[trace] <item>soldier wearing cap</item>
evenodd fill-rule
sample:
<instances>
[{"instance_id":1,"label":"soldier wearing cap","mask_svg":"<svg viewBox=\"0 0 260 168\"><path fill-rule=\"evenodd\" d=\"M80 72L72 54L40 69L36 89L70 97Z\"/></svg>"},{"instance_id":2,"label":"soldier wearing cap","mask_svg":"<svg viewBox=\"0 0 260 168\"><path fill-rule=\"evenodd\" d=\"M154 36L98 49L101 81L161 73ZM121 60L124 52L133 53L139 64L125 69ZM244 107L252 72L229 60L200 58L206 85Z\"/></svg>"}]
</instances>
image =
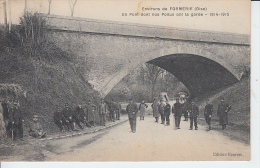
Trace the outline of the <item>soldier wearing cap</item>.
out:
<instances>
[{"instance_id":1,"label":"soldier wearing cap","mask_svg":"<svg viewBox=\"0 0 260 168\"><path fill-rule=\"evenodd\" d=\"M166 104L164 110L164 114L166 121L166 126L169 126L170 124L170 117L169 119L171 107L168 100L166 100Z\"/></svg>"},{"instance_id":2,"label":"soldier wearing cap","mask_svg":"<svg viewBox=\"0 0 260 168\"><path fill-rule=\"evenodd\" d=\"M100 121L100 125L101 125L105 126L105 122L106 122L105 116L107 113L108 109L107 105L104 100L105 99L102 99L100 104L99 105L99 111Z\"/></svg>"},{"instance_id":3,"label":"soldier wearing cap","mask_svg":"<svg viewBox=\"0 0 260 168\"><path fill-rule=\"evenodd\" d=\"M134 134L136 131L136 114L138 111L138 107L136 103L134 103L132 99L129 99L130 102L129 103L126 108L126 112L128 113L129 122L130 124L131 130Z\"/></svg>"},{"instance_id":4,"label":"soldier wearing cap","mask_svg":"<svg viewBox=\"0 0 260 168\"><path fill-rule=\"evenodd\" d=\"M39 117L38 115L34 115L33 118L33 124L30 126L29 135L35 138L43 138L47 135L46 134L43 129L43 127L38 119Z\"/></svg>"},{"instance_id":5,"label":"soldier wearing cap","mask_svg":"<svg viewBox=\"0 0 260 168\"><path fill-rule=\"evenodd\" d=\"M65 107L62 112L62 113L66 120L66 125L68 126L68 130L71 131L71 130L75 130L74 126L73 122L74 124L73 117L73 113L71 109L69 108L68 103L65 103Z\"/></svg>"},{"instance_id":6,"label":"soldier wearing cap","mask_svg":"<svg viewBox=\"0 0 260 168\"><path fill-rule=\"evenodd\" d=\"M193 128L193 124L194 122L195 130L199 129L198 128L197 123L197 118L199 115L199 109L197 105L196 105L194 101L192 101L190 107L189 105L190 119L190 130L194 129Z\"/></svg>"},{"instance_id":7,"label":"soldier wearing cap","mask_svg":"<svg viewBox=\"0 0 260 168\"><path fill-rule=\"evenodd\" d=\"M231 105L230 107L229 104L225 102L224 97L221 97L221 101L219 105L218 106L217 114L219 118L219 122L221 126L222 124L222 128L223 130L225 129L227 124L228 124L228 113L231 109Z\"/></svg>"},{"instance_id":8,"label":"soldier wearing cap","mask_svg":"<svg viewBox=\"0 0 260 168\"><path fill-rule=\"evenodd\" d=\"M165 104L164 104L162 99L161 98L160 103L158 110L159 108L159 112L161 116L161 124L164 124L165 123L165 119L164 112Z\"/></svg>"},{"instance_id":9,"label":"soldier wearing cap","mask_svg":"<svg viewBox=\"0 0 260 168\"><path fill-rule=\"evenodd\" d=\"M172 113L174 114L175 124L175 130L180 129L180 123L182 112L182 106L179 101L179 97L178 99L177 97L176 102L173 106L172 109Z\"/></svg>"},{"instance_id":10,"label":"soldier wearing cap","mask_svg":"<svg viewBox=\"0 0 260 168\"><path fill-rule=\"evenodd\" d=\"M19 134L19 139L20 137L22 141L23 139L22 140L23 136L23 124L24 122L22 113L20 108L19 103L16 99L14 102L13 100L13 105L10 110L8 116L9 121L8 126L11 130L12 135L11 135L13 139L17 139L17 138Z\"/></svg>"},{"instance_id":11,"label":"soldier wearing cap","mask_svg":"<svg viewBox=\"0 0 260 168\"><path fill-rule=\"evenodd\" d=\"M160 114L159 111L159 104L155 98L154 101L152 105L151 106L153 110L153 118L154 116L156 120L154 121L158 123Z\"/></svg>"},{"instance_id":12,"label":"soldier wearing cap","mask_svg":"<svg viewBox=\"0 0 260 168\"><path fill-rule=\"evenodd\" d=\"M213 106L210 102L208 98L207 101L207 105L205 106L204 113L205 120L208 125L208 130L211 130L211 119L213 111Z\"/></svg>"},{"instance_id":13,"label":"soldier wearing cap","mask_svg":"<svg viewBox=\"0 0 260 168\"><path fill-rule=\"evenodd\" d=\"M118 100L115 105L116 107L116 120L120 120L121 106L121 105Z\"/></svg>"}]
</instances>

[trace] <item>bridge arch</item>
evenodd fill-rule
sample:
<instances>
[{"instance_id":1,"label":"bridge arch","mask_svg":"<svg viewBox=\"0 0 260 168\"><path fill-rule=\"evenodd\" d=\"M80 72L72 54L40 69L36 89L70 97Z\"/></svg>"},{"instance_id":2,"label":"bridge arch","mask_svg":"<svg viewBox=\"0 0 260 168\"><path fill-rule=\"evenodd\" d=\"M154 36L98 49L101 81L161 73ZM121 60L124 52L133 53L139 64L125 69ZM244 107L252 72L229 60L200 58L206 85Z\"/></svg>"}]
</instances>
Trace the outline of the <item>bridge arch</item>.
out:
<instances>
[{"instance_id":1,"label":"bridge arch","mask_svg":"<svg viewBox=\"0 0 260 168\"><path fill-rule=\"evenodd\" d=\"M119 82L132 70L147 62L148 63L153 64L162 68L173 74L176 77L187 87L192 95L196 97L197 95L229 85L235 83L240 80L240 76L235 67L235 66L228 62L220 55L215 54L202 48L189 48L184 45L179 45L172 47L167 47L159 49L144 53L140 53L140 56L138 60L129 58L128 63L119 71L107 77L103 85L99 91L102 97L105 97L112 89L115 85Z\"/></svg>"}]
</instances>

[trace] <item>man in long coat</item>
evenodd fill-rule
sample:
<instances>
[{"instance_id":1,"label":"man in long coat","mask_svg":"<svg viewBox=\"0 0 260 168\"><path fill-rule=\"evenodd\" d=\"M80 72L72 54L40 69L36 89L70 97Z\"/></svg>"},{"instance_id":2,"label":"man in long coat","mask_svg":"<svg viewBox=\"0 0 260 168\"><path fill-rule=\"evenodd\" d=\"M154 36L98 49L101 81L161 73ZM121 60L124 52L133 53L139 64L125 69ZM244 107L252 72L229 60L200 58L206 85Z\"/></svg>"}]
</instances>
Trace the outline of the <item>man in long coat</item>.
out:
<instances>
[{"instance_id":1,"label":"man in long coat","mask_svg":"<svg viewBox=\"0 0 260 168\"><path fill-rule=\"evenodd\" d=\"M54 123L58 126L62 133L63 131L64 133L64 126L66 125L68 126L66 122L66 120L61 111L60 107L58 105L56 112L54 114L54 118L53 116L54 122Z\"/></svg>"},{"instance_id":2,"label":"man in long coat","mask_svg":"<svg viewBox=\"0 0 260 168\"><path fill-rule=\"evenodd\" d=\"M65 103L65 107L62 111L62 113L64 117L66 120L66 125L68 126L68 130L71 131L71 130L75 130L74 126L73 122L74 123L73 117L73 113L71 109L69 108L68 103Z\"/></svg>"},{"instance_id":3,"label":"man in long coat","mask_svg":"<svg viewBox=\"0 0 260 168\"><path fill-rule=\"evenodd\" d=\"M117 101L115 105L116 105L116 120L120 120L121 106L121 104Z\"/></svg>"},{"instance_id":4,"label":"man in long coat","mask_svg":"<svg viewBox=\"0 0 260 168\"><path fill-rule=\"evenodd\" d=\"M154 101L152 105L151 106L153 110L153 118L154 116L156 120L154 121L158 123L160 115L159 110L159 104L155 98Z\"/></svg>"},{"instance_id":5,"label":"man in long coat","mask_svg":"<svg viewBox=\"0 0 260 168\"><path fill-rule=\"evenodd\" d=\"M218 106L217 114L219 118L219 122L221 126L222 124L222 128L223 130L225 129L227 124L228 124L228 113L231 109L231 105L230 107L229 104L225 102L224 98L222 96L220 104Z\"/></svg>"},{"instance_id":6,"label":"man in long coat","mask_svg":"<svg viewBox=\"0 0 260 168\"><path fill-rule=\"evenodd\" d=\"M189 103L187 99L185 99L185 101L183 105L183 109L184 117L185 118L184 121L188 121L188 113Z\"/></svg>"},{"instance_id":7,"label":"man in long coat","mask_svg":"<svg viewBox=\"0 0 260 168\"><path fill-rule=\"evenodd\" d=\"M166 119L166 126L169 126L170 124L170 117L169 119L171 107L168 100L166 100L166 104L164 110L164 115Z\"/></svg>"},{"instance_id":8,"label":"man in long coat","mask_svg":"<svg viewBox=\"0 0 260 168\"><path fill-rule=\"evenodd\" d=\"M175 122L175 130L180 129L180 123L182 112L182 106L179 101L179 97L178 99L177 97L176 102L173 106L172 109L172 113L174 114Z\"/></svg>"},{"instance_id":9,"label":"man in long coat","mask_svg":"<svg viewBox=\"0 0 260 168\"><path fill-rule=\"evenodd\" d=\"M136 103L134 103L132 99L129 99L130 103L128 104L126 108L126 112L128 113L129 122L130 124L131 130L134 134L136 131L136 114L138 111L138 107Z\"/></svg>"},{"instance_id":10,"label":"man in long coat","mask_svg":"<svg viewBox=\"0 0 260 168\"><path fill-rule=\"evenodd\" d=\"M164 124L165 123L165 119L164 112L165 104L164 104L162 99L161 98L159 108L159 112L161 116L161 124Z\"/></svg>"},{"instance_id":11,"label":"man in long coat","mask_svg":"<svg viewBox=\"0 0 260 168\"><path fill-rule=\"evenodd\" d=\"M190 130L194 129L193 128L193 124L194 122L195 130L198 130L197 122L197 118L199 115L199 109L197 105L196 105L194 101L192 101L190 107L189 105L190 119Z\"/></svg>"},{"instance_id":12,"label":"man in long coat","mask_svg":"<svg viewBox=\"0 0 260 168\"><path fill-rule=\"evenodd\" d=\"M17 139L18 135L21 140L24 140L22 139L23 137L23 124L24 122L23 117L19 104L18 100L16 101L14 101L13 106L10 110L8 115L9 121L9 128L11 128L12 137L15 139Z\"/></svg>"},{"instance_id":13,"label":"man in long coat","mask_svg":"<svg viewBox=\"0 0 260 168\"><path fill-rule=\"evenodd\" d=\"M211 119L213 111L213 106L210 102L208 98L207 101L207 105L205 106L204 113L205 120L208 125L208 130L211 130Z\"/></svg>"},{"instance_id":14,"label":"man in long coat","mask_svg":"<svg viewBox=\"0 0 260 168\"><path fill-rule=\"evenodd\" d=\"M106 122L105 116L108 110L107 104L104 102L104 99L102 99L100 104L99 105L99 111L100 121L100 125L105 126L105 122Z\"/></svg>"},{"instance_id":15,"label":"man in long coat","mask_svg":"<svg viewBox=\"0 0 260 168\"><path fill-rule=\"evenodd\" d=\"M145 111L148 106L146 105L144 100L143 99L139 106L140 114L140 120L144 120L145 112Z\"/></svg>"}]
</instances>

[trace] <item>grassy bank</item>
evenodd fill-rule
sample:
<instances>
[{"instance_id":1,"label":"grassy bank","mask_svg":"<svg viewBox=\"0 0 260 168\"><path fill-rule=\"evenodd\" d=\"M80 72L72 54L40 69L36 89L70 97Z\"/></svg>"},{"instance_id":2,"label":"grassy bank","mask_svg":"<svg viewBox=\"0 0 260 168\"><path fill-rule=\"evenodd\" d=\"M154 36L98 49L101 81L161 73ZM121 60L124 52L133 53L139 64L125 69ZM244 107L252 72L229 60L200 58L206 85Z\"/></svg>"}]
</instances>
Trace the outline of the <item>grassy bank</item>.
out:
<instances>
[{"instance_id":1,"label":"grassy bank","mask_svg":"<svg viewBox=\"0 0 260 168\"><path fill-rule=\"evenodd\" d=\"M238 83L234 84L230 86L201 96L196 98L197 102L199 105L201 110L200 117L203 117L203 111L206 103L206 99L209 98L213 103L212 127L213 130L219 131L233 139L243 142L250 145L250 83L249 78L244 78ZM224 97L227 103L232 106L231 110L228 114L228 121L229 123L226 130L221 130L221 126L219 124L217 114L217 109L219 101L222 96ZM204 119L199 121L200 124L206 124Z\"/></svg>"}]
</instances>

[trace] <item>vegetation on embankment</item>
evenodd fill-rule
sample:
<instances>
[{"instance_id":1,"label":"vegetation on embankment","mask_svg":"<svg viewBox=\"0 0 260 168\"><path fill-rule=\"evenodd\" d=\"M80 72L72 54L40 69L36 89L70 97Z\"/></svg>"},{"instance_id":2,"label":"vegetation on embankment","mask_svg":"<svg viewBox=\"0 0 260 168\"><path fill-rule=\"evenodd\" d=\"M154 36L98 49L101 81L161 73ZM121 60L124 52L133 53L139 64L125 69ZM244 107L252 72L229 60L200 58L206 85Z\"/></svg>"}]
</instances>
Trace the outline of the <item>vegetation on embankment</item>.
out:
<instances>
[{"instance_id":1,"label":"vegetation on embankment","mask_svg":"<svg viewBox=\"0 0 260 168\"><path fill-rule=\"evenodd\" d=\"M21 107L25 120L25 134L28 134L27 130L32 118L32 115L36 114L42 117L42 122L48 133L56 132L58 129L53 122L53 114L57 108L58 105L63 108L65 101L71 105L75 105L79 103L86 104L89 99L96 103L100 100L98 92L94 90L88 82L83 76L84 73L88 72L87 64L79 60L76 55L64 51L48 40L47 26L48 26L42 18L36 14L31 14L29 13L22 17L19 25L13 26L10 33L3 29L0 32L0 75L1 83L12 84L19 84L26 92L26 98L20 100Z\"/></svg>"},{"instance_id":2,"label":"vegetation on embankment","mask_svg":"<svg viewBox=\"0 0 260 168\"><path fill-rule=\"evenodd\" d=\"M204 118L203 110L206 104L206 99L210 99L213 103L212 127L213 130L221 131L225 135L229 136L230 138L244 142L250 145L250 81L249 77L243 79L239 82L230 86L201 96L196 98L197 102L200 107L200 117ZM226 130L221 130L221 126L219 125L219 121L217 115L217 111L218 105L220 101L220 97L224 97L227 103L232 106L231 110L228 114L228 125ZM206 124L204 119L199 121L200 124Z\"/></svg>"}]
</instances>

